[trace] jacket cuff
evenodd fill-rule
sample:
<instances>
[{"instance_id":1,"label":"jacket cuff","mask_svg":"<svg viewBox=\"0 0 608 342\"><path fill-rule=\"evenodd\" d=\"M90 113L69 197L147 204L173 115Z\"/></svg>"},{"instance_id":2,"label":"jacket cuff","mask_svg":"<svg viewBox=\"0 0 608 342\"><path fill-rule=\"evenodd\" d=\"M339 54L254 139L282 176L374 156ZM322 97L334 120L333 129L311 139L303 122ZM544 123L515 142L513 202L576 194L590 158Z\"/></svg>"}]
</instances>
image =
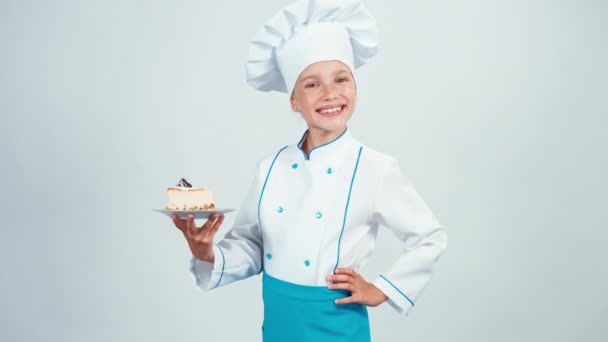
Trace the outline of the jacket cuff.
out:
<instances>
[{"instance_id":1,"label":"jacket cuff","mask_svg":"<svg viewBox=\"0 0 608 342\"><path fill-rule=\"evenodd\" d=\"M404 293L392 282L384 276L380 275L377 279L373 281L373 284L388 297L387 302L400 314L406 316L414 306L413 301Z\"/></svg>"},{"instance_id":2,"label":"jacket cuff","mask_svg":"<svg viewBox=\"0 0 608 342\"><path fill-rule=\"evenodd\" d=\"M222 281L225 265L225 258L222 249L216 244L213 245L214 257L214 263L203 261L193 256L190 261L190 271L197 286L206 291L218 287Z\"/></svg>"}]
</instances>

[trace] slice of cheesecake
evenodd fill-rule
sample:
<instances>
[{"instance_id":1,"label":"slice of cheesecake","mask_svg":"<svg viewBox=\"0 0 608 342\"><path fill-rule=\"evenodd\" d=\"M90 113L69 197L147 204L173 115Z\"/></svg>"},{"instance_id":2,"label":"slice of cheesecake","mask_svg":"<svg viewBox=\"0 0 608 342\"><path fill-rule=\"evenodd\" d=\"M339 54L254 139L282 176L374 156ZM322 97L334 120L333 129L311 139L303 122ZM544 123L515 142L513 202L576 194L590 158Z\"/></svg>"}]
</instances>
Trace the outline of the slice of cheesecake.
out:
<instances>
[{"instance_id":1,"label":"slice of cheesecake","mask_svg":"<svg viewBox=\"0 0 608 342\"><path fill-rule=\"evenodd\" d=\"M194 187L184 179L182 178L176 187L169 187L167 191L168 198L168 202L164 209L171 210L179 210L183 211L196 210L211 210L215 209L215 205L213 201L212 193L210 187Z\"/></svg>"}]
</instances>

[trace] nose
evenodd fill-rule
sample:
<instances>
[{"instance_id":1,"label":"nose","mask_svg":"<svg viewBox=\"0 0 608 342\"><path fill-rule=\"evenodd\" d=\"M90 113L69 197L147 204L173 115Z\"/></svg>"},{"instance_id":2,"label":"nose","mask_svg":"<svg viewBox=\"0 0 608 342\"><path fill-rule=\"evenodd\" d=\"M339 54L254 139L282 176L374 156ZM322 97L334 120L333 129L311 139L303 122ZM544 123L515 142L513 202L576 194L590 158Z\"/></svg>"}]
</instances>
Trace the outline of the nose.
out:
<instances>
[{"instance_id":1,"label":"nose","mask_svg":"<svg viewBox=\"0 0 608 342\"><path fill-rule=\"evenodd\" d=\"M329 101L336 99L338 95L337 94L336 86L332 83L325 87L324 100Z\"/></svg>"}]
</instances>

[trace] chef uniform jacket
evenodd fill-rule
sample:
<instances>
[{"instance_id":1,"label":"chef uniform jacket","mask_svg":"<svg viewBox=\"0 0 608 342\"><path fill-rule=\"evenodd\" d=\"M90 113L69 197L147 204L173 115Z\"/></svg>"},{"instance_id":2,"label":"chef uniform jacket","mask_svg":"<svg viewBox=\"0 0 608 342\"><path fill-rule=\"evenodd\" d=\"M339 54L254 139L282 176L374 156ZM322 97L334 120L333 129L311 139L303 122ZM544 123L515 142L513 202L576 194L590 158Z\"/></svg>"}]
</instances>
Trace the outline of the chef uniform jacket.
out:
<instances>
[{"instance_id":1,"label":"chef uniform jacket","mask_svg":"<svg viewBox=\"0 0 608 342\"><path fill-rule=\"evenodd\" d=\"M395 158L372 149L356 140L347 128L340 136L328 143L313 148L307 157L301 146L308 132L307 130L297 144L288 145L258 162L256 174L251 184L232 228L220 242L214 245L215 261L211 263L191 257L190 270L198 286L204 290L213 289L263 272L284 281L302 285L327 286L326 276L333 273L337 267L349 267L357 271L368 262L373 251L380 224L389 228L402 243L402 254L372 283L387 296L389 304L402 314L408 314L430 279L433 265L447 246L447 234L408 179L401 171L398 162Z\"/></svg>"}]
</instances>

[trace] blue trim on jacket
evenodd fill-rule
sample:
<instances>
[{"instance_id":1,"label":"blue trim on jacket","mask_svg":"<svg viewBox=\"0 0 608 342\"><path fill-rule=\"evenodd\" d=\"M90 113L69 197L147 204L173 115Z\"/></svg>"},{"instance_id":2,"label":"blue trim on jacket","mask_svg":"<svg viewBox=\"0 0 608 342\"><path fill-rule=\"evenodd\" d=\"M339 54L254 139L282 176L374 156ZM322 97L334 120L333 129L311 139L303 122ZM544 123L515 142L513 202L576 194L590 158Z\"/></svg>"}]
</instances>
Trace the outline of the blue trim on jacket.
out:
<instances>
[{"instance_id":1,"label":"blue trim on jacket","mask_svg":"<svg viewBox=\"0 0 608 342\"><path fill-rule=\"evenodd\" d=\"M414 306L414 302L398 288L390 281L384 276L382 275L379 276L384 279L387 282L394 288L410 302L412 306Z\"/></svg>"},{"instance_id":2,"label":"blue trim on jacket","mask_svg":"<svg viewBox=\"0 0 608 342\"><path fill-rule=\"evenodd\" d=\"M306 160L310 160L310 156L314 150L325 146L335 142L339 139L348 131L348 127L345 128L345 129L339 136L332 140L326 143L320 145L313 148L309 151L308 158L306 155L305 151L301 148L301 144L306 136L307 136L308 130L305 132L300 140L297 145L297 148L301 151L303 155Z\"/></svg>"},{"instance_id":3,"label":"blue trim on jacket","mask_svg":"<svg viewBox=\"0 0 608 342\"><path fill-rule=\"evenodd\" d=\"M344 231L347 214L351 195L356 173L357 173L358 165L363 147L362 145L359 149L357 160L355 166L351 180L348 196L344 213L343 221L341 230L338 242L337 259L335 268L333 273L335 274L335 272L338 267L340 259L340 249L341 241Z\"/></svg>"},{"instance_id":4,"label":"blue trim on jacket","mask_svg":"<svg viewBox=\"0 0 608 342\"><path fill-rule=\"evenodd\" d=\"M289 146L285 146L279 150L275 156L270 166L265 179L262 190L261 189L260 197L258 203L258 224L260 229L260 233L263 235L260 212L261 203L266 186L271 172L274 164L279 155L282 151L288 147Z\"/></svg>"}]
</instances>

